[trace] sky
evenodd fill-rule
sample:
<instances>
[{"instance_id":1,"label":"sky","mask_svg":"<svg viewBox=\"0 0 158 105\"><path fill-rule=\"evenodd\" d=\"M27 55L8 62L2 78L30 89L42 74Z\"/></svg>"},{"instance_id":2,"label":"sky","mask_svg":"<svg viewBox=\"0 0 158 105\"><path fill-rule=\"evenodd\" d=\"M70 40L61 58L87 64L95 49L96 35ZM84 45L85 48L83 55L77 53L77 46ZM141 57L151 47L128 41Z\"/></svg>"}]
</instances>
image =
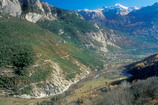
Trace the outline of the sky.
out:
<instances>
[{"instance_id":1,"label":"sky","mask_svg":"<svg viewBox=\"0 0 158 105\"><path fill-rule=\"evenodd\" d=\"M119 3L125 6L131 7L134 6L140 7L155 4L153 3L158 2L158 0L41 0L47 2L50 4L59 8L70 10L74 10L89 9L94 9L101 8L105 6L113 6L117 3Z\"/></svg>"}]
</instances>

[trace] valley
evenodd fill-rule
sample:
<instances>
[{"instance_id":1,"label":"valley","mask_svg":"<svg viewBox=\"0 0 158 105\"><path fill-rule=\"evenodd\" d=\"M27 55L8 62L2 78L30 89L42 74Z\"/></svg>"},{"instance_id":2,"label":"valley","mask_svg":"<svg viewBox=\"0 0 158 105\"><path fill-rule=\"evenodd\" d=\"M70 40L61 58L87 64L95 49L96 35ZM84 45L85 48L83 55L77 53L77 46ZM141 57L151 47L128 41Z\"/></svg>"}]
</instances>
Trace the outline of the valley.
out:
<instances>
[{"instance_id":1,"label":"valley","mask_svg":"<svg viewBox=\"0 0 158 105\"><path fill-rule=\"evenodd\" d=\"M158 69L157 70L158 56L156 53L158 52L158 42L157 38L158 34L157 30L158 26L157 15L158 17L158 3L153 4L153 5L140 8L132 7L126 7L118 3L112 7L104 7L101 9L92 10L84 9L86 10L73 11L62 9L51 5L46 2L38 0L0 0L0 105L149 105L156 105L158 97L157 91ZM148 13L154 14L151 17Z\"/></svg>"},{"instance_id":2,"label":"valley","mask_svg":"<svg viewBox=\"0 0 158 105\"><path fill-rule=\"evenodd\" d=\"M63 93L59 95L53 96L48 97L39 99L23 99L19 98L7 97L0 96L1 101L2 105L5 105L6 103L7 102L14 105L24 105L31 104L36 105L37 103L42 105L46 105L44 103L50 104L48 103L53 103L56 105L70 105L77 102L80 98L81 99L83 100L85 105L90 102L89 98L92 98L101 97L102 93L101 91L103 90L103 91L107 88L111 88L114 86L110 85L110 84L114 82L124 80L129 78L121 74L123 72L121 68L125 65L129 64L135 61L137 61L144 58L147 55L138 55L140 56L114 54L109 53L109 55L107 58L108 52L105 57L101 59L107 60L103 70L99 71L93 71L85 78L81 80L77 83L72 85L68 90ZM4 104L2 103L3 101L4 103ZM110 57L113 56L112 58ZM22 103L24 104L21 104Z\"/></svg>"}]
</instances>

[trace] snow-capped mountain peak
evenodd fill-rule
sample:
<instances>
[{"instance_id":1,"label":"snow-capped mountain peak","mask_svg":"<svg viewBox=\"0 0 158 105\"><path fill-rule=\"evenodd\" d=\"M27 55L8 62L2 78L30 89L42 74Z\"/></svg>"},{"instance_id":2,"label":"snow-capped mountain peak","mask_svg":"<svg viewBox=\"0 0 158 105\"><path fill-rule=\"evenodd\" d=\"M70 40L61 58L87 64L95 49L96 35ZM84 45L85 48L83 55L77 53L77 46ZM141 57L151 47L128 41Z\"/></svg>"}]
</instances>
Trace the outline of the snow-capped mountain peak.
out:
<instances>
[{"instance_id":1,"label":"snow-capped mountain peak","mask_svg":"<svg viewBox=\"0 0 158 105\"><path fill-rule=\"evenodd\" d=\"M116 4L114 5L116 6L110 6L104 7L104 10L103 11L105 14L110 12L110 13L123 15L127 15L129 12L129 8L118 3Z\"/></svg>"},{"instance_id":2,"label":"snow-capped mountain peak","mask_svg":"<svg viewBox=\"0 0 158 105\"><path fill-rule=\"evenodd\" d=\"M122 5L118 3L113 6L105 6L105 7L93 10L86 9L82 10L78 10L77 13L78 13L84 17L86 19L90 19L88 18L95 19L99 18L101 19L105 19L105 18L114 16L123 15L121 16L128 15L131 11L135 10L139 10L138 9L137 7L127 7Z\"/></svg>"},{"instance_id":3,"label":"snow-capped mountain peak","mask_svg":"<svg viewBox=\"0 0 158 105\"><path fill-rule=\"evenodd\" d=\"M127 10L129 8L118 3L114 5L116 6L114 7L117 7L122 9L126 9Z\"/></svg>"},{"instance_id":4,"label":"snow-capped mountain peak","mask_svg":"<svg viewBox=\"0 0 158 105\"><path fill-rule=\"evenodd\" d=\"M83 12L81 11L88 12L100 12L98 13L102 12L103 9L99 9L93 10L86 9L82 10L78 10L78 12Z\"/></svg>"},{"instance_id":5,"label":"snow-capped mountain peak","mask_svg":"<svg viewBox=\"0 0 158 105\"><path fill-rule=\"evenodd\" d=\"M118 3L116 4L114 5L116 6L108 6L104 7L104 11L105 13L110 11L114 11L117 13L115 14L126 15L129 13L134 10L138 10L140 8L134 7L127 7L122 5Z\"/></svg>"}]
</instances>

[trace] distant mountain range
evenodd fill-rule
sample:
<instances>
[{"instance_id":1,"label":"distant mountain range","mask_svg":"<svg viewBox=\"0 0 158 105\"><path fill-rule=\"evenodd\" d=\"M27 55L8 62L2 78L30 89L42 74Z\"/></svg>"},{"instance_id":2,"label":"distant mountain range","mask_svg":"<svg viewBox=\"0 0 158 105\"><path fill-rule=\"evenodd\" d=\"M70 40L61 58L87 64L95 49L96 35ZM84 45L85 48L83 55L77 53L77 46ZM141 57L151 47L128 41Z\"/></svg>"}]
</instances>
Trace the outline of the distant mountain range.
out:
<instances>
[{"instance_id":1,"label":"distant mountain range","mask_svg":"<svg viewBox=\"0 0 158 105\"><path fill-rule=\"evenodd\" d=\"M157 42L158 40L158 3L156 3L150 6L140 8L134 7L127 7L123 6L120 4L116 4L115 6L111 7L105 7L101 9L93 10L82 10L76 12L79 14L85 19L94 23L97 23L99 26L106 27L119 31L123 32L129 35L129 36L133 36L139 39L150 42Z\"/></svg>"},{"instance_id":2,"label":"distant mountain range","mask_svg":"<svg viewBox=\"0 0 158 105\"><path fill-rule=\"evenodd\" d=\"M92 15L95 14L97 15L102 14L106 19L106 15L111 14L112 15L113 14L117 15L115 14L120 15L126 15L130 13L132 11L140 9L136 7L127 7L122 5L118 3L116 4L114 5L116 6L105 6L105 7L94 10L85 9L83 10L78 10L77 12L82 15L83 15L84 18L86 18L86 13L88 15L92 14L90 15L93 17Z\"/></svg>"}]
</instances>

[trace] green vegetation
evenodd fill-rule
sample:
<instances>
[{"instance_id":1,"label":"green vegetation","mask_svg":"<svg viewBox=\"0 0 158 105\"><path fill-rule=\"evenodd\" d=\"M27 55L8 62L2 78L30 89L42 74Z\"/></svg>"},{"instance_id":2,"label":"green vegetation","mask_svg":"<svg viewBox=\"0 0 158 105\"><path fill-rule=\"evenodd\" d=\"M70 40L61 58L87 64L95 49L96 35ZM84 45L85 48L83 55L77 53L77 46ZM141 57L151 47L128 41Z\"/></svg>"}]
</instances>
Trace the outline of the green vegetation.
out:
<instances>
[{"instance_id":1,"label":"green vegetation","mask_svg":"<svg viewBox=\"0 0 158 105\"><path fill-rule=\"evenodd\" d=\"M33 83L35 83L46 80L48 77L50 73L50 71L40 71L35 73L34 74L29 77L30 76L13 76L15 77L1 76L0 79L0 87L3 88L10 90L12 90L13 94L22 94L26 92L27 94L29 89L27 88L25 88L21 90L19 89L23 88L23 86ZM32 86L27 86L30 87Z\"/></svg>"},{"instance_id":2,"label":"green vegetation","mask_svg":"<svg viewBox=\"0 0 158 105\"><path fill-rule=\"evenodd\" d=\"M25 67L26 68L31 64L33 63L34 59L34 53L32 48L31 46L16 44L18 45L14 44L11 44L14 42L10 42L9 44L3 40L2 43L3 41L5 42L0 44L3 46L0 46L0 66L3 67L7 67L9 65L13 66L13 67L15 70L16 74L21 75L25 75L26 73ZM2 34L0 34L0 35L4 35Z\"/></svg>"},{"instance_id":3,"label":"green vegetation","mask_svg":"<svg viewBox=\"0 0 158 105\"><path fill-rule=\"evenodd\" d=\"M7 89L12 90L13 94L19 94L24 93L29 94L29 91L30 92L28 88L22 88L26 86L31 86L32 83L36 83L41 81L45 81L50 75L54 69L51 63L56 63L65 73L65 77L68 79L74 78L76 74L80 74L80 66L79 66L75 63L76 61L82 65L83 64L92 68L93 69L98 69L98 70L102 68L102 62L94 52L82 46L80 46L76 44L68 43L61 38L60 36L53 34L50 32L44 29L33 23L28 22L24 20L5 15L4 16L2 15L3 18L0 19L0 45L1 43L0 50L0 67L4 68L9 68L14 70L14 76L1 75L0 78L0 87ZM76 26L72 26L74 27L78 27L77 23L76 22ZM83 28L82 31L86 31ZM38 67L34 67L35 64Z\"/></svg>"},{"instance_id":4,"label":"green vegetation","mask_svg":"<svg viewBox=\"0 0 158 105\"><path fill-rule=\"evenodd\" d=\"M59 13L59 20L55 21L41 21L37 23L37 24L43 28L47 29L50 31L59 35L65 40L69 42L69 44L73 45L80 49L77 49L71 50L72 55L75 59L79 60L82 64L86 64L84 65L91 67L94 71L94 69L101 70L103 67L103 62L99 60L99 56L95 53L94 48L93 50L87 49L82 45L89 42L89 40L87 40L86 35L86 33L91 32L97 32L98 30L94 25L94 24L87 22L84 20L83 20L78 16L74 13L68 12L63 10L57 9ZM71 76L69 75L68 77L73 77L71 73ZM63 61L62 59L61 63Z\"/></svg>"},{"instance_id":5,"label":"green vegetation","mask_svg":"<svg viewBox=\"0 0 158 105\"><path fill-rule=\"evenodd\" d=\"M81 52L77 51L79 50L74 50L72 51L73 55L73 57L77 59L83 64L87 66L88 66L94 70L99 70L103 69L104 62L100 61L101 59L101 57L96 54L95 53L95 52L85 49L86 50L84 50Z\"/></svg>"},{"instance_id":6,"label":"green vegetation","mask_svg":"<svg viewBox=\"0 0 158 105\"><path fill-rule=\"evenodd\" d=\"M30 86L26 87L21 90L21 94L30 94L32 92L32 88L33 87Z\"/></svg>"},{"instance_id":7,"label":"green vegetation","mask_svg":"<svg viewBox=\"0 0 158 105\"><path fill-rule=\"evenodd\" d=\"M57 102L61 99L65 97L62 95L57 95L59 96L55 96L48 100L41 102L40 105L53 105L57 103L55 102Z\"/></svg>"},{"instance_id":8,"label":"green vegetation","mask_svg":"<svg viewBox=\"0 0 158 105\"><path fill-rule=\"evenodd\" d=\"M31 76L29 77L31 78L28 78L30 82L38 82L46 80L50 74L50 71L37 71L39 72L35 73Z\"/></svg>"},{"instance_id":9,"label":"green vegetation","mask_svg":"<svg viewBox=\"0 0 158 105\"><path fill-rule=\"evenodd\" d=\"M62 15L59 16L59 20L55 21L41 21L37 23L40 26L51 31L52 32L58 34L62 34L61 37L68 41L78 44L80 44L86 41L86 39L84 35L86 34L84 33L90 32L94 32L98 31L96 27L93 24L81 19L81 18L74 13L69 13L66 11L64 11L66 13L64 13L61 11L60 11Z\"/></svg>"}]
</instances>

